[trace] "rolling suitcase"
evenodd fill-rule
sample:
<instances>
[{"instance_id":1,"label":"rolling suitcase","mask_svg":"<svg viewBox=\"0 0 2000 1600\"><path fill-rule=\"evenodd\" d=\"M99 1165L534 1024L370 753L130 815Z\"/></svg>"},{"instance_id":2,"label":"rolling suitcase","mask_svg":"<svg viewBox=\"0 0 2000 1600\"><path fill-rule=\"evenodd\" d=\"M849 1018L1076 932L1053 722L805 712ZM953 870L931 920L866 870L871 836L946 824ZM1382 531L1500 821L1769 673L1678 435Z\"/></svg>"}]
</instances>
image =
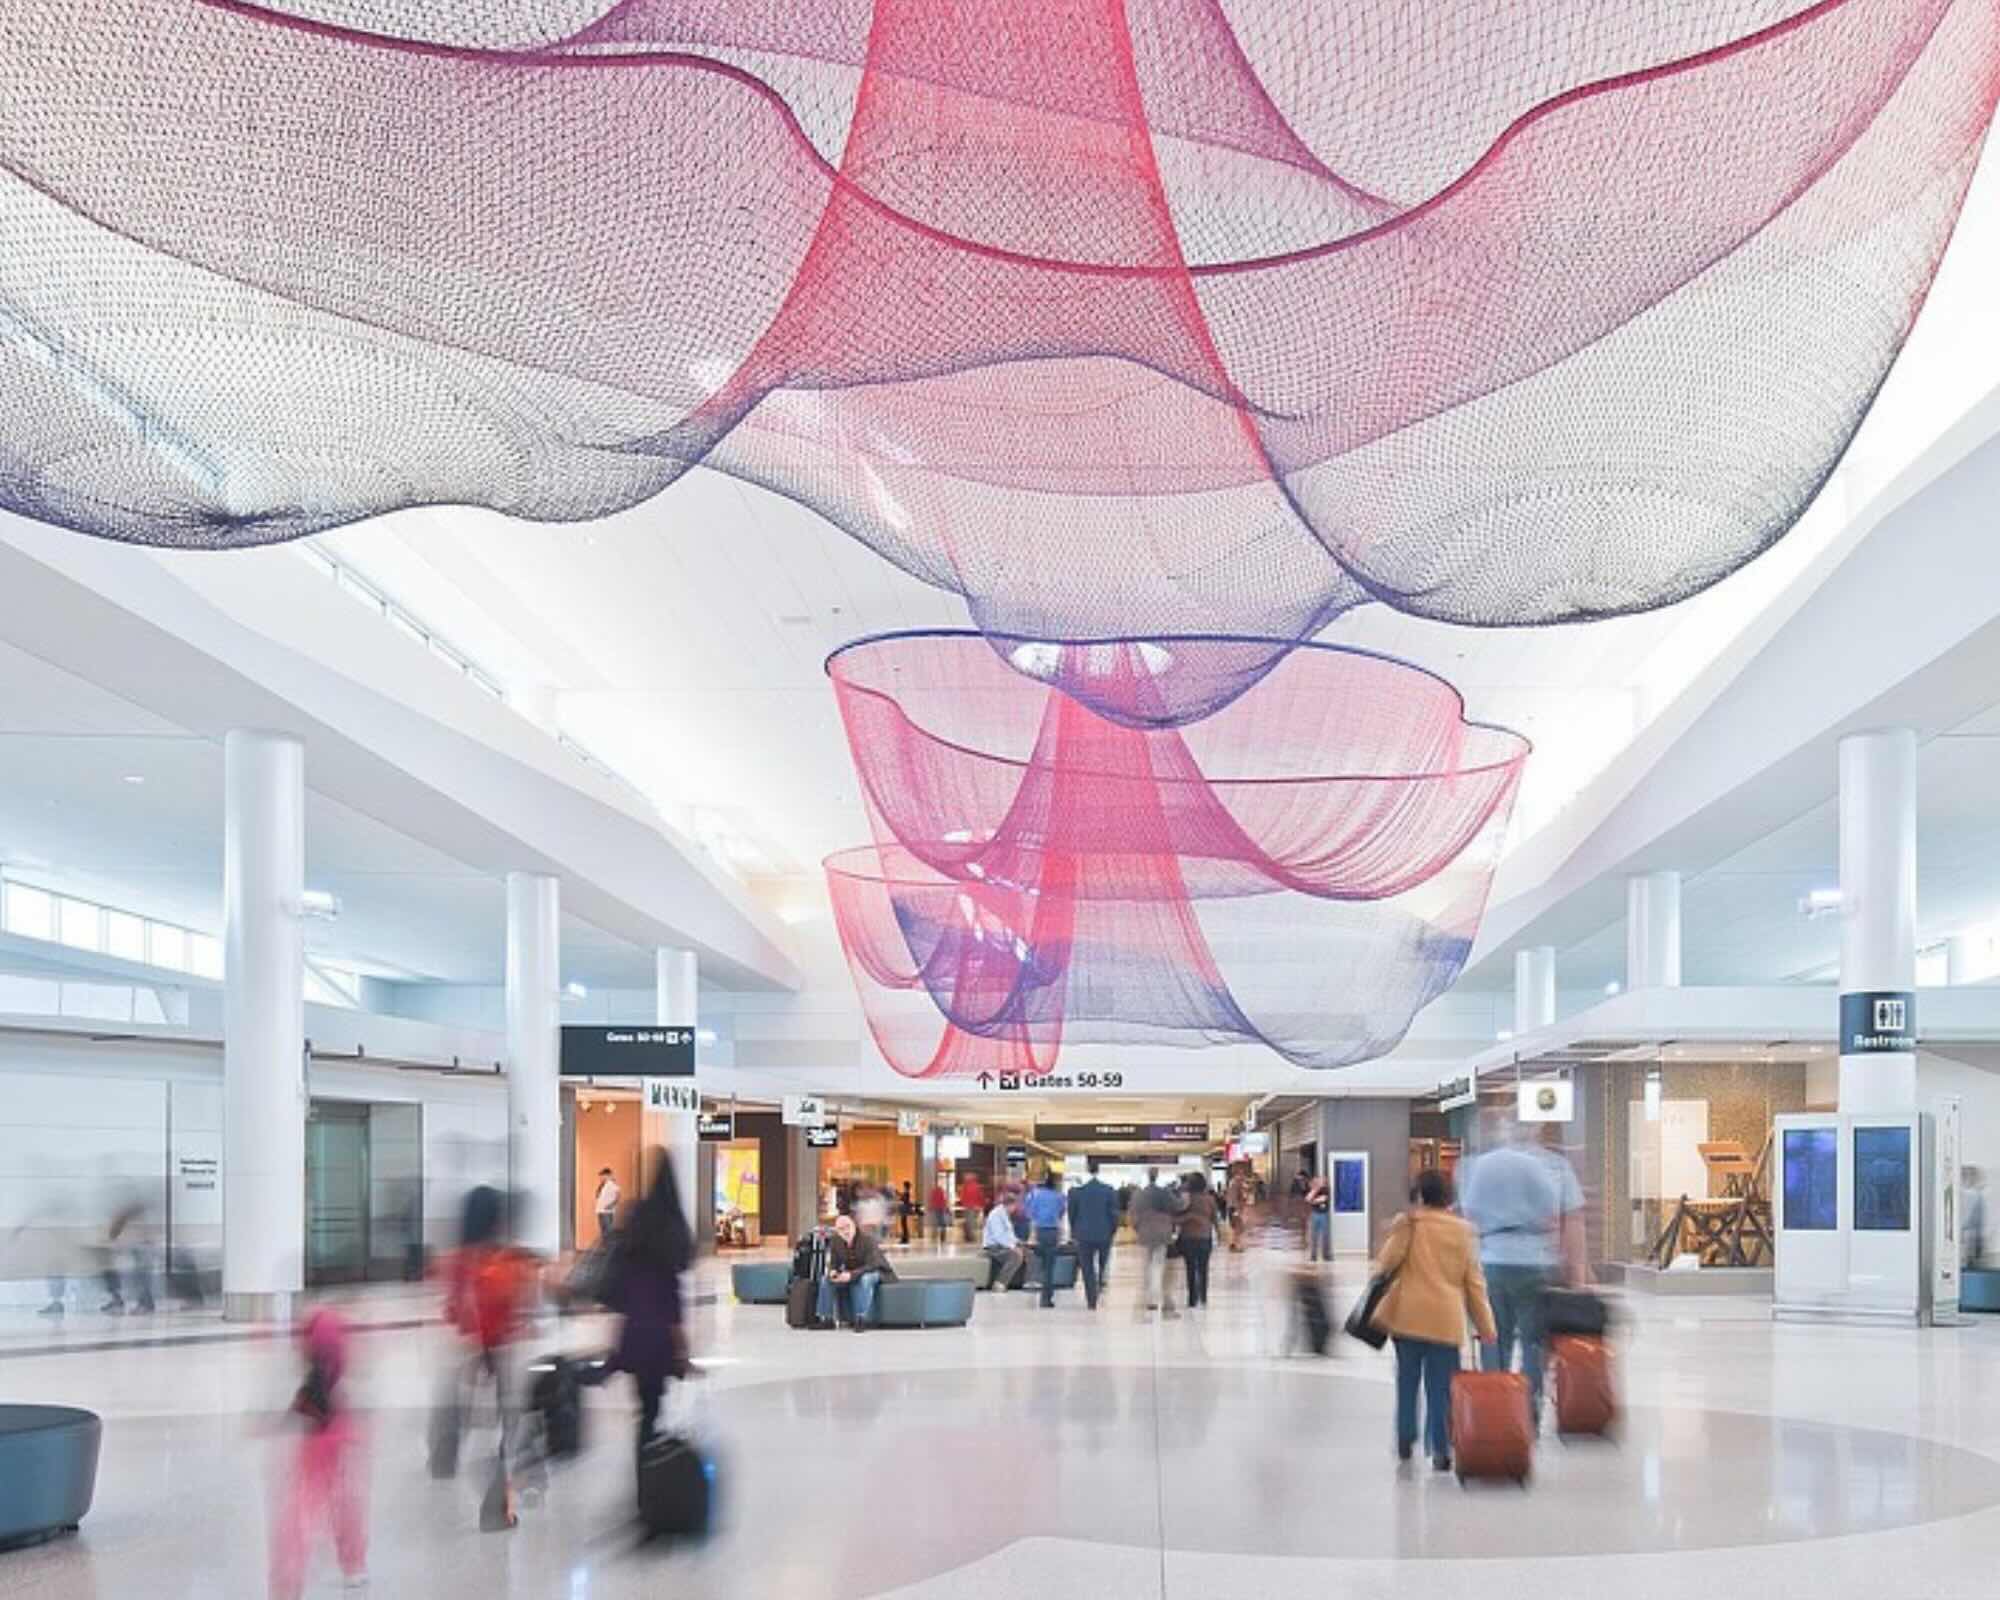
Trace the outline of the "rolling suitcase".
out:
<instances>
[{"instance_id":1,"label":"rolling suitcase","mask_svg":"<svg viewBox=\"0 0 2000 1600\"><path fill-rule=\"evenodd\" d=\"M1571 1335L1603 1339L1611 1322L1609 1306L1601 1296L1588 1290L1551 1288L1542 1297L1543 1329L1547 1337Z\"/></svg>"},{"instance_id":2,"label":"rolling suitcase","mask_svg":"<svg viewBox=\"0 0 2000 1600\"><path fill-rule=\"evenodd\" d=\"M1325 1291L1318 1275L1310 1270L1297 1272L1295 1279L1295 1292L1301 1339L1306 1349L1315 1357L1328 1354L1332 1332L1332 1324Z\"/></svg>"},{"instance_id":3,"label":"rolling suitcase","mask_svg":"<svg viewBox=\"0 0 2000 1600\"><path fill-rule=\"evenodd\" d=\"M1456 1474L1461 1484L1471 1479L1503 1479L1525 1484L1531 1472L1534 1431L1527 1378L1514 1373L1461 1371L1452 1378L1450 1405L1450 1428Z\"/></svg>"},{"instance_id":4,"label":"rolling suitcase","mask_svg":"<svg viewBox=\"0 0 2000 1600\"><path fill-rule=\"evenodd\" d=\"M649 1535L698 1537L708 1532L712 1511L715 1471L714 1463L688 1437L659 1433L642 1445L638 1461L638 1508Z\"/></svg>"},{"instance_id":5,"label":"rolling suitcase","mask_svg":"<svg viewBox=\"0 0 2000 1600\"><path fill-rule=\"evenodd\" d=\"M795 1278L788 1282L786 1294L786 1323L789 1328L811 1329L817 1324L816 1308L818 1285L817 1281L807 1278Z\"/></svg>"},{"instance_id":6,"label":"rolling suitcase","mask_svg":"<svg viewBox=\"0 0 2000 1600\"><path fill-rule=\"evenodd\" d=\"M549 1460L570 1460L581 1452L583 1440L582 1364L561 1354L540 1357L530 1365L530 1402L541 1423L543 1452Z\"/></svg>"},{"instance_id":7,"label":"rolling suitcase","mask_svg":"<svg viewBox=\"0 0 2000 1600\"><path fill-rule=\"evenodd\" d=\"M1618 1414L1611 1349L1603 1339L1567 1335L1553 1339L1551 1349L1557 1432L1562 1435L1603 1435L1609 1432Z\"/></svg>"}]
</instances>

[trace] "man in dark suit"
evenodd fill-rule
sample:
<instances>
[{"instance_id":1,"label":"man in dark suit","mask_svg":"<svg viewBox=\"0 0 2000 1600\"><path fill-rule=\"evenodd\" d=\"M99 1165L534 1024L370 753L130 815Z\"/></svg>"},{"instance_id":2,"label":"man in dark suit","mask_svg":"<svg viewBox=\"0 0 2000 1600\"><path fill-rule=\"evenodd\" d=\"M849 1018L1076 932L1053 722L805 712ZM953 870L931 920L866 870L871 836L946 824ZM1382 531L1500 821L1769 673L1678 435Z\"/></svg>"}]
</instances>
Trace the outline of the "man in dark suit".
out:
<instances>
[{"instance_id":1,"label":"man in dark suit","mask_svg":"<svg viewBox=\"0 0 2000 1600\"><path fill-rule=\"evenodd\" d=\"M1088 1181L1071 1189L1068 1199L1068 1215L1072 1241L1076 1249L1088 1307L1095 1310L1108 1271L1109 1255L1121 1212L1118 1193L1098 1177L1099 1158L1090 1157Z\"/></svg>"}]
</instances>

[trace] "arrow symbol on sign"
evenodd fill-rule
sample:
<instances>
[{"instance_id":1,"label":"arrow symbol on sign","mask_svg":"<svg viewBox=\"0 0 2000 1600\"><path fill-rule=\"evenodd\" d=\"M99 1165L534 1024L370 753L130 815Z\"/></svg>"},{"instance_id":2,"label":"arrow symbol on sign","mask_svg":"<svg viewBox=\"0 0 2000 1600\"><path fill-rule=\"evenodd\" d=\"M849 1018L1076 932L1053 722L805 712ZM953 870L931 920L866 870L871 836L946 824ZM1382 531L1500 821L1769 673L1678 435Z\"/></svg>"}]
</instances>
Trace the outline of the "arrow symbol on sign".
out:
<instances>
[{"instance_id":1,"label":"arrow symbol on sign","mask_svg":"<svg viewBox=\"0 0 2000 1600\"><path fill-rule=\"evenodd\" d=\"M977 1077L977 1083L981 1089L989 1089L992 1083L993 1075L989 1072L981 1072Z\"/></svg>"}]
</instances>

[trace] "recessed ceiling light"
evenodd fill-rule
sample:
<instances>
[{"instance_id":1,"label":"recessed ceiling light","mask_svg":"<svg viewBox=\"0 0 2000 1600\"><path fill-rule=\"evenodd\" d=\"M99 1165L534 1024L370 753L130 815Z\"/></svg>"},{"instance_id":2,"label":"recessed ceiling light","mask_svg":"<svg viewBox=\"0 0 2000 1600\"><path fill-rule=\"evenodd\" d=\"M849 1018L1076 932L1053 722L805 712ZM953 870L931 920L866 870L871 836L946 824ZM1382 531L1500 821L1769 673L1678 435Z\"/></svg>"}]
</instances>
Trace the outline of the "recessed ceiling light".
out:
<instances>
[{"instance_id":1,"label":"recessed ceiling light","mask_svg":"<svg viewBox=\"0 0 2000 1600\"><path fill-rule=\"evenodd\" d=\"M564 985L564 993L569 997L580 1000L588 998L589 991L586 985L577 981L570 981Z\"/></svg>"},{"instance_id":2,"label":"recessed ceiling light","mask_svg":"<svg viewBox=\"0 0 2000 1600\"><path fill-rule=\"evenodd\" d=\"M146 782L145 776L140 774L125 774L122 779L125 784L137 786L142 785Z\"/></svg>"},{"instance_id":3,"label":"recessed ceiling light","mask_svg":"<svg viewBox=\"0 0 2000 1600\"><path fill-rule=\"evenodd\" d=\"M1604 985L1604 993L1608 996L1616 996L1622 992L1622 984L1617 980L1611 980Z\"/></svg>"}]
</instances>

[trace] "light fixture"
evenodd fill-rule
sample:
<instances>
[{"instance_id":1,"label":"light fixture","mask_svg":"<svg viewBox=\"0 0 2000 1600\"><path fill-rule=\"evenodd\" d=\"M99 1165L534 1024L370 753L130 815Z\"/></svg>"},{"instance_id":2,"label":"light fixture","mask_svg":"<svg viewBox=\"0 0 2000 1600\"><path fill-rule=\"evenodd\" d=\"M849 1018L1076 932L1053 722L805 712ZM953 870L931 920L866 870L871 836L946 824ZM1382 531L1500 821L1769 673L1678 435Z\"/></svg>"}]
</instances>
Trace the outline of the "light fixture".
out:
<instances>
[{"instance_id":1,"label":"light fixture","mask_svg":"<svg viewBox=\"0 0 2000 1600\"><path fill-rule=\"evenodd\" d=\"M581 982L572 980L564 985L564 994L570 998L578 1000L588 999L589 991L587 986Z\"/></svg>"},{"instance_id":2,"label":"light fixture","mask_svg":"<svg viewBox=\"0 0 2000 1600\"><path fill-rule=\"evenodd\" d=\"M125 784L135 786L141 786L145 784L146 780L145 776L140 774L125 774L122 779Z\"/></svg>"},{"instance_id":3,"label":"light fixture","mask_svg":"<svg viewBox=\"0 0 2000 1600\"><path fill-rule=\"evenodd\" d=\"M301 892L298 903L298 914L303 918L325 921L338 920L342 910L340 898L331 891L307 889Z\"/></svg>"},{"instance_id":4,"label":"light fixture","mask_svg":"<svg viewBox=\"0 0 2000 1600\"><path fill-rule=\"evenodd\" d=\"M1809 918L1815 918L1838 912L1843 904L1842 891L1837 887L1821 887L1812 889L1798 902L1799 912Z\"/></svg>"},{"instance_id":5,"label":"light fixture","mask_svg":"<svg viewBox=\"0 0 2000 1600\"><path fill-rule=\"evenodd\" d=\"M1603 992L1607 996L1616 996L1622 992L1622 983L1616 979L1605 983Z\"/></svg>"},{"instance_id":6,"label":"light fixture","mask_svg":"<svg viewBox=\"0 0 2000 1600\"><path fill-rule=\"evenodd\" d=\"M1514 1036L1513 1030L1509 1029L1499 1029L1496 1034L1496 1040L1499 1042L1508 1042L1512 1040Z\"/></svg>"}]
</instances>

